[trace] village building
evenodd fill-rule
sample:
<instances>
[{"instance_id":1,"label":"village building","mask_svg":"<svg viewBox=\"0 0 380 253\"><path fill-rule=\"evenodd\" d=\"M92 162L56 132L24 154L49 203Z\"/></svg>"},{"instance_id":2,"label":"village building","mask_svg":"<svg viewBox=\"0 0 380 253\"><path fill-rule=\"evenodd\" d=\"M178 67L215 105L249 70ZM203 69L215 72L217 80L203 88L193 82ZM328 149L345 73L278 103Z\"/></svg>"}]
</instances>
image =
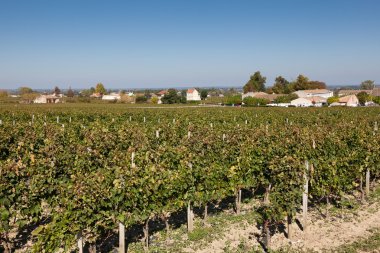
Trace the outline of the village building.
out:
<instances>
[{"instance_id":1,"label":"village building","mask_svg":"<svg viewBox=\"0 0 380 253\"><path fill-rule=\"evenodd\" d=\"M326 98L326 99L334 96L333 91L332 91L325 89L314 89L312 90L299 90L293 93L298 95L299 98L303 98L314 97L318 96L319 97Z\"/></svg>"},{"instance_id":2,"label":"village building","mask_svg":"<svg viewBox=\"0 0 380 253\"><path fill-rule=\"evenodd\" d=\"M293 106L300 107L308 107L313 106L313 104L311 100L306 98L298 98L293 100L289 103Z\"/></svg>"},{"instance_id":3,"label":"village building","mask_svg":"<svg viewBox=\"0 0 380 253\"><path fill-rule=\"evenodd\" d=\"M186 95L187 102L188 101L200 101L201 99L199 92L195 89L188 89Z\"/></svg>"},{"instance_id":4,"label":"village building","mask_svg":"<svg viewBox=\"0 0 380 253\"><path fill-rule=\"evenodd\" d=\"M34 99L33 102L34 103L39 104L54 103L58 103L60 102L61 96L57 96L54 94L52 95L41 95Z\"/></svg>"}]
</instances>

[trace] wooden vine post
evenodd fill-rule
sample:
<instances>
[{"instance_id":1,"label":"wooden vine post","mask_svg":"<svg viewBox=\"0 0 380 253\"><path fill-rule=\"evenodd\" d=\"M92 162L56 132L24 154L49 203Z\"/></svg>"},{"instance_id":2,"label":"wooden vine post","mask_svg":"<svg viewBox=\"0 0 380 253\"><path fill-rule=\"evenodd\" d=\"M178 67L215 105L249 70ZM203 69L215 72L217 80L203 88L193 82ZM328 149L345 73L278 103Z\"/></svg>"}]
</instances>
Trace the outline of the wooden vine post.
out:
<instances>
[{"instance_id":1,"label":"wooden vine post","mask_svg":"<svg viewBox=\"0 0 380 253\"><path fill-rule=\"evenodd\" d=\"M194 228L194 223L193 225L194 220L193 222L194 216L193 211L191 207L191 201L188 202L187 213L187 226L188 232L192 232Z\"/></svg>"},{"instance_id":2,"label":"wooden vine post","mask_svg":"<svg viewBox=\"0 0 380 253\"><path fill-rule=\"evenodd\" d=\"M119 222L119 253L124 253L126 252L125 237L125 227L123 223Z\"/></svg>"},{"instance_id":3,"label":"wooden vine post","mask_svg":"<svg viewBox=\"0 0 380 253\"><path fill-rule=\"evenodd\" d=\"M83 253L83 246L84 246L82 234L80 231L77 235L77 241L78 251L79 253Z\"/></svg>"},{"instance_id":4,"label":"wooden vine post","mask_svg":"<svg viewBox=\"0 0 380 253\"><path fill-rule=\"evenodd\" d=\"M302 225L304 233L306 233L307 229L307 221L308 203L308 175L309 167L309 163L306 159L305 163L304 182L303 202L303 223Z\"/></svg>"},{"instance_id":5,"label":"wooden vine post","mask_svg":"<svg viewBox=\"0 0 380 253\"><path fill-rule=\"evenodd\" d=\"M271 249L270 248L271 237L270 230L270 221L268 220L264 220L263 228L264 238L264 244L267 250ZM269 185L266 189L264 197L264 205L270 205L270 200L269 198L272 185L270 183Z\"/></svg>"},{"instance_id":6,"label":"wooden vine post","mask_svg":"<svg viewBox=\"0 0 380 253\"><path fill-rule=\"evenodd\" d=\"M366 190L366 195L368 198L370 191L370 172L369 167L366 172L366 187L365 192Z\"/></svg>"},{"instance_id":7,"label":"wooden vine post","mask_svg":"<svg viewBox=\"0 0 380 253\"><path fill-rule=\"evenodd\" d=\"M238 188L236 195L235 201L236 209L236 214L239 215L241 210L241 198L242 192L240 188Z\"/></svg>"}]
</instances>

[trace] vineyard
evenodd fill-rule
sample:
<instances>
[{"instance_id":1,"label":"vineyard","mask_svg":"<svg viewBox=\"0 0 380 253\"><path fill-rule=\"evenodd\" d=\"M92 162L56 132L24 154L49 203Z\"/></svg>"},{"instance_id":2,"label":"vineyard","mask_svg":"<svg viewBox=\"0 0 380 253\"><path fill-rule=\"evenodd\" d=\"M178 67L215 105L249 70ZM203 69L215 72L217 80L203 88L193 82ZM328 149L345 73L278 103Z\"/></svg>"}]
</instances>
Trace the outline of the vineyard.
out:
<instances>
[{"instance_id":1,"label":"vineyard","mask_svg":"<svg viewBox=\"0 0 380 253\"><path fill-rule=\"evenodd\" d=\"M359 191L364 199L374 181L380 178L380 136L378 130L380 108L204 108L161 108L157 109L129 108L121 105L73 106L65 105L43 106L12 106L0 106L0 240L5 253L25 247L20 241L20 234L27 233L32 242L29 249L33 252L61 252L82 251L85 245L92 252L101 252L101 245L112 234L117 233L119 238L113 246L126 253L126 232L137 225L143 228L145 248L149 247L149 221L161 220L169 231L171 226L171 216L180 212L186 213L188 217L180 222L187 224L189 232L194 229L194 208L203 209L202 219L207 219L208 206L233 197L235 212L239 215L242 189L263 200L257 211L260 215L259 221L262 225L262 239L265 247L270 248L270 230L280 223L292 224L297 211L302 210L306 217L308 205L326 204L340 206L346 201L345 196Z\"/></svg>"}]
</instances>

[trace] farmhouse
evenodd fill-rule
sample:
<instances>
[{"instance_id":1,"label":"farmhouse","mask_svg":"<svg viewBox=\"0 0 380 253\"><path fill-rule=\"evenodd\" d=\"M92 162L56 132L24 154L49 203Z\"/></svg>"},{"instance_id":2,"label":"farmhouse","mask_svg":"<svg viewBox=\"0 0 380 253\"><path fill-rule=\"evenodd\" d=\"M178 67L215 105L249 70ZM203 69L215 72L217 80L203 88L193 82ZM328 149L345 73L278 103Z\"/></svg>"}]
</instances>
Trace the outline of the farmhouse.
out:
<instances>
[{"instance_id":1,"label":"farmhouse","mask_svg":"<svg viewBox=\"0 0 380 253\"><path fill-rule=\"evenodd\" d=\"M319 97L326 98L333 97L333 92L329 90L325 89L316 89L312 90L299 90L295 92L294 93L298 95L299 98L305 98L318 96Z\"/></svg>"},{"instance_id":2,"label":"farmhouse","mask_svg":"<svg viewBox=\"0 0 380 253\"><path fill-rule=\"evenodd\" d=\"M347 96L339 98L339 102L342 106L343 105L351 107L357 107L359 105L359 101L357 97L355 96L357 95L350 95L348 96Z\"/></svg>"},{"instance_id":3,"label":"farmhouse","mask_svg":"<svg viewBox=\"0 0 380 253\"><path fill-rule=\"evenodd\" d=\"M200 101L201 99L199 92L195 89L188 89L186 95L187 102L188 101Z\"/></svg>"},{"instance_id":4,"label":"farmhouse","mask_svg":"<svg viewBox=\"0 0 380 253\"><path fill-rule=\"evenodd\" d=\"M263 92L249 92L242 95L242 99L249 97L260 98L270 100L268 101L272 102L278 97L283 95L281 94L270 94Z\"/></svg>"},{"instance_id":5,"label":"farmhouse","mask_svg":"<svg viewBox=\"0 0 380 253\"><path fill-rule=\"evenodd\" d=\"M102 96L102 100L113 101L122 99L121 98L121 97L119 93L111 93L108 95L104 95Z\"/></svg>"},{"instance_id":6,"label":"farmhouse","mask_svg":"<svg viewBox=\"0 0 380 253\"><path fill-rule=\"evenodd\" d=\"M61 97L57 96L54 94L52 95L41 95L36 98L33 102L37 104L55 103L59 103Z\"/></svg>"},{"instance_id":7,"label":"farmhouse","mask_svg":"<svg viewBox=\"0 0 380 253\"><path fill-rule=\"evenodd\" d=\"M313 106L312 100L311 102L309 99L303 98L298 98L293 100L292 100L290 104L293 106L300 107L308 107Z\"/></svg>"},{"instance_id":8,"label":"farmhouse","mask_svg":"<svg viewBox=\"0 0 380 253\"><path fill-rule=\"evenodd\" d=\"M368 94L369 95L371 95L373 91L371 90L340 90L339 89L338 94L339 97L351 95L356 95L362 92L364 92Z\"/></svg>"}]
</instances>

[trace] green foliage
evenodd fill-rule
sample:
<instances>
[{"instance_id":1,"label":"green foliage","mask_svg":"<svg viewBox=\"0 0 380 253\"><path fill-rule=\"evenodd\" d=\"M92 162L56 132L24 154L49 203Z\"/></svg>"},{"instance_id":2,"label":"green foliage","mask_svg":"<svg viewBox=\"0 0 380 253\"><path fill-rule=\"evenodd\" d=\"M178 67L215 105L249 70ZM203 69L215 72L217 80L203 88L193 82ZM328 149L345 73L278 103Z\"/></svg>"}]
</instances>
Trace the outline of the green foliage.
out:
<instances>
[{"instance_id":1,"label":"green foliage","mask_svg":"<svg viewBox=\"0 0 380 253\"><path fill-rule=\"evenodd\" d=\"M148 100L149 99L145 96L137 96L135 102L138 103L146 103Z\"/></svg>"},{"instance_id":2,"label":"green foliage","mask_svg":"<svg viewBox=\"0 0 380 253\"><path fill-rule=\"evenodd\" d=\"M67 97L71 98L75 96L73 95L75 95L73 90L72 90L70 86L69 88L66 95L67 95Z\"/></svg>"},{"instance_id":3,"label":"green foliage","mask_svg":"<svg viewBox=\"0 0 380 253\"><path fill-rule=\"evenodd\" d=\"M333 97L331 97L327 99L327 102L329 105L336 102L339 102L339 97L335 96Z\"/></svg>"},{"instance_id":4,"label":"green foliage","mask_svg":"<svg viewBox=\"0 0 380 253\"><path fill-rule=\"evenodd\" d=\"M201 99L204 100L207 98L208 92L207 90L203 89L202 88L200 95Z\"/></svg>"},{"instance_id":5,"label":"green foliage","mask_svg":"<svg viewBox=\"0 0 380 253\"><path fill-rule=\"evenodd\" d=\"M372 101L375 103L380 105L380 97L378 96L374 97L372 97Z\"/></svg>"},{"instance_id":6,"label":"green foliage","mask_svg":"<svg viewBox=\"0 0 380 253\"><path fill-rule=\"evenodd\" d=\"M363 91L361 92L356 95L359 101L360 105L364 106L366 102L368 102L372 100L370 95Z\"/></svg>"},{"instance_id":7,"label":"green foliage","mask_svg":"<svg viewBox=\"0 0 380 253\"><path fill-rule=\"evenodd\" d=\"M106 94L106 90L103 84L102 83L98 83L95 88L95 92L98 93L102 94Z\"/></svg>"},{"instance_id":8,"label":"green foliage","mask_svg":"<svg viewBox=\"0 0 380 253\"><path fill-rule=\"evenodd\" d=\"M375 85L373 84L376 83L372 80L365 80L367 81L363 81L360 86L361 89L366 90L371 90L373 89Z\"/></svg>"},{"instance_id":9,"label":"green foliage","mask_svg":"<svg viewBox=\"0 0 380 253\"><path fill-rule=\"evenodd\" d=\"M275 103L289 103L293 100L298 98L298 95L293 93L292 94L284 95L285 96L280 96L275 99L274 100Z\"/></svg>"},{"instance_id":10,"label":"green foliage","mask_svg":"<svg viewBox=\"0 0 380 253\"><path fill-rule=\"evenodd\" d=\"M165 104L173 104L182 103L186 103L186 97L177 94L177 90L173 89L169 89L167 93L161 99L162 103Z\"/></svg>"},{"instance_id":11,"label":"green foliage","mask_svg":"<svg viewBox=\"0 0 380 253\"><path fill-rule=\"evenodd\" d=\"M33 90L31 88L27 87L21 87L19 88L18 89L18 93L21 95L32 93L33 93Z\"/></svg>"},{"instance_id":12,"label":"green foliage","mask_svg":"<svg viewBox=\"0 0 380 253\"><path fill-rule=\"evenodd\" d=\"M288 94L292 92L293 91L291 86L289 82L284 78L282 76L278 76L277 78L276 76L275 82L272 88L272 91L277 94Z\"/></svg>"},{"instance_id":13,"label":"green foliage","mask_svg":"<svg viewBox=\"0 0 380 253\"><path fill-rule=\"evenodd\" d=\"M265 91L265 87L266 77L263 77L260 72L259 70L252 75L251 76L249 81L243 86L244 93L251 92Z\"/></svg>"},{"instance_id":14,"label":"green foliage","mask_svg":"<svg viewBox=\"0 0 380 253\"><path fill-rule=\"evenodd\" d=\"M228 96L224 98L225 104L230 105L238 105L242 103L242 100L241 95L235 95L233 96Z\"/></svg>"},{"instance_id":15,"label":"green foliage","mask_svg":"<svg viewBox=\"0 0 380 253\"><path fill-rule=\"evenodd\" d=\"M267 99L263 98L247 97L243 99L244 104L247 106L264 106L271 102Z\"/></svg>"},{"instance_id":16,"label":"green foliage","mask_svg":"<svg viewBox=\"0 0 380 253\"><path fill-rule=\"evenodd\" d=\"M327 198L334 204L342 200L346 194L359 189L359 182L369 167L373 179L380 178L380 136L374 129L374 122L380 122L379 108L306 108L302 110L279 108L201 108L166 110L126 109L124 105L85 105L77 106L64 104L57 107L18 106L16 111L13 106L0 108L3 123L0 128L0 241L22 230L26 227L44 219L45 224L37 226L33 232L34 252L71 251L75 246L75 235L81 231L86 242L94 243L112 232L119 221L128 226L144 223L148 218L157 218L183 209L190 200L196 206L202 206L206 203L219 201L236 194L239 189L268 189L270 184L269 202L261 205L259 209L260 219L268 225L282 222L288 214L292 216L300 205L306 159L313 165L308 172L310 180L310 203L316 205ZM194 230L189 236L194 239L207 238L207 230ZM61 123L55 123L58 115ZM132 166L132 152L135 156Z\"/></svg>"}]
</instances>

